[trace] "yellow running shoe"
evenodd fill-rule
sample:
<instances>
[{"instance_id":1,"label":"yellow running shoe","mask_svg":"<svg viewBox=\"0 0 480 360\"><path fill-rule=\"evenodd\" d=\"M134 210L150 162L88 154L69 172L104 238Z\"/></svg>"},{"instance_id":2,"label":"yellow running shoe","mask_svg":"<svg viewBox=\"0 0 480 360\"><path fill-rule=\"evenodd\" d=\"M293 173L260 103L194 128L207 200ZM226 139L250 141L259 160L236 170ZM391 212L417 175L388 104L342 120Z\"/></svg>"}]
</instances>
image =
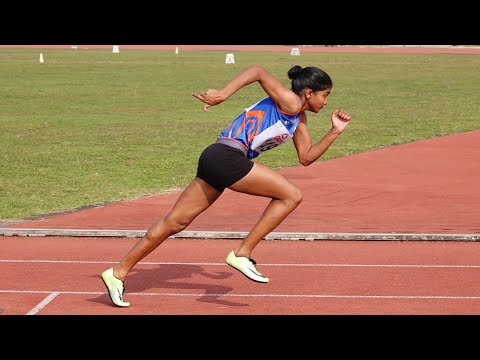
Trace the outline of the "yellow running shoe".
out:
<instances>
[{"instance_id":1,"label":"yellow running shoe","mask_svg":"<svg viewBox=\"0 0 480 360\"><path fill-rule=\"evenodd\" d=\"M101 274L102 279L104 283L107 288L111 301L117 306L122 307L129 307L131 303L123 301L123 293L125 289L124 286L124 282L114 276L113 267L108 269Z\"/></svg>"},{"instance_id":2,"label":"yellow running shoe","mask_svg":"<svg viewBox=\"0 0 480 360\"><path fill-rule=\"evenodd\" d=\"M257 282L264 283L269 282L269 278L265 277L261 273L257 271L256 266L255 268L256 262L252 259L247 257L241 256L237 257L232 249L226 258L226 263L243 274L250 279Z\"/></svg>"}]
</instances>

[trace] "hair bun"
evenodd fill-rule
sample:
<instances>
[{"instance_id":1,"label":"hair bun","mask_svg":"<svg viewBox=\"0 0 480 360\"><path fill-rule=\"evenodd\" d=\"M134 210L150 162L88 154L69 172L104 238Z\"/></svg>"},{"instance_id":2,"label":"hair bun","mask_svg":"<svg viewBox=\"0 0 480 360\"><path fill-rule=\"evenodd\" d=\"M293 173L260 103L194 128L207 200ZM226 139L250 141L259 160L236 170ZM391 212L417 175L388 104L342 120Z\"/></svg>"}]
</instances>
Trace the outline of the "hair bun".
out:
<instances>
[{"instance_id":1,"label":"hair bun","mask_svg":"<svg viewBox=\"0 0 480 360\"><path fill-rule=\"evenodd\" d=\"M294 65L288 72L288 77L293 80L297 78L300 74L302 70L302 67L298 65Z\"/></svg>"}]
</instances>

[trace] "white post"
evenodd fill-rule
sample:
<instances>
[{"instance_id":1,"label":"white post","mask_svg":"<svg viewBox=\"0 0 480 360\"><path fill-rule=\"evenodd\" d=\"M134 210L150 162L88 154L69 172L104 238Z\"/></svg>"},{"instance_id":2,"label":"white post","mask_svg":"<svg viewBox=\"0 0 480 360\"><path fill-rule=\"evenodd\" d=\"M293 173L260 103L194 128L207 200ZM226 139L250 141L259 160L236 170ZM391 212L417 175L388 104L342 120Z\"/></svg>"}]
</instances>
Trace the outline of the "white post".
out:
<instances>
[{"instance_id":1,"label":"white post","mask_svg":"<svg viewBox=\"0 0 480 360\"><path fill-rule=\"evenodd\" d=\"M300 49L298 48L292 48L291 53L291 55L296 56L300 56Z\"/></svg>"},{"instance_id":2,"label":"white post","mask_svg":"<svg viewBox=\"0 0 480 360\"><path fill-rule=\"evenodd\" d=\"M227 56L226 57L225 64L234 64L235 62L234 58L234 54L230 53L225 55Z\"/></svg>"}]
</instances>

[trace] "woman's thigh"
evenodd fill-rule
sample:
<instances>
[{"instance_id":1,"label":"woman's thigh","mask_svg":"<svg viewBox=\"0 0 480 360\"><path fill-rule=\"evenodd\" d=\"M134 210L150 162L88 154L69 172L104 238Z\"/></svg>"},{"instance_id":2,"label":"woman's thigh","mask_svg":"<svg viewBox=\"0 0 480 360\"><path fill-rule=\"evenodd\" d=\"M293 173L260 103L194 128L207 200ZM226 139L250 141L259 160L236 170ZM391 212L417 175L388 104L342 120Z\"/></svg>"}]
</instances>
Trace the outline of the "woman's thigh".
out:
<instances>
[{"instance_id":1,"label":"woman's thigh","mask_svg":"<svg viewBox=\"0 0 480 360\"><path fill-rule=\"evenodd\" d=\"M192 220L202 212L206 210L210 206L217 200L221 193L201 179L195 178L182 192L168 216L171 218L177 218Z\"/></svg>"},{"instance_id":2,"label":"woman's thigh","mask_svg":"<svg viewBox=\"0 0 480 360\"><path fill-rule=\"evenodd\" d=\"M299 189L282 175L266 166L259 163L255 163L251 171L244 177L230 186L229 189L239 192L260 196L269 197L279 199L284 199L299 191Z\"/></svg>"}]
</instances>

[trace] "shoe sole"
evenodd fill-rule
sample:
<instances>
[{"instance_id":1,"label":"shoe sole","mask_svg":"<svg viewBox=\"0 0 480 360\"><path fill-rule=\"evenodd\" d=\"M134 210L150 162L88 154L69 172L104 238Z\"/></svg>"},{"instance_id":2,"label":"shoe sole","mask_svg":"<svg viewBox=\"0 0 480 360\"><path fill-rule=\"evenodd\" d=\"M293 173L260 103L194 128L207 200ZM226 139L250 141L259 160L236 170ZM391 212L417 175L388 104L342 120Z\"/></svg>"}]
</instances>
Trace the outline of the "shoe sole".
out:
<instances>
[{"instance_id":1,"label":"shoe sole","mask_svg":"<svg viewBox=\"0 0 480 360\"><path fill-rule=\"evenodd\" d=\"M243 272L232 265L228 263L226 264L228 265L239 272L240 273L250 280L254 281L255 282L265 284L269 282L267 281L261 281L251 278L244 273Z\"/></svg>"}]
</instances>

